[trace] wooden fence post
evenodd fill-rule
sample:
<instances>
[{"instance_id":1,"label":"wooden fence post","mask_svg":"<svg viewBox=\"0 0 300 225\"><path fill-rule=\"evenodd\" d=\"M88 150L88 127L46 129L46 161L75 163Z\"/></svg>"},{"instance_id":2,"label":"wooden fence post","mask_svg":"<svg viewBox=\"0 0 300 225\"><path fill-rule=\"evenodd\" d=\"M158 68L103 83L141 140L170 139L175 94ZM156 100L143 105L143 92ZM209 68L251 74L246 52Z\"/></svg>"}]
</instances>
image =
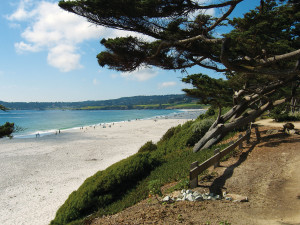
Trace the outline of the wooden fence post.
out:
<instances>
[{"instance_id":1,"label":"wooden fence post","mask_svg":"<svg viewBox=\"0 0 300 225\"><path fill-rule=\"evenodd\" d=\"M194 177L193 178L190 174L190 188L196 188L198 185L198 175L197 175ZM198 161L196 161L192 163L190 167L190 170L192 170L198 167Z\"/></svg>"},{"instance_id":2,"label":"wooden fence post","mask_svg":"<svg viewBox=\"0 0 300 225\"><path fill-rule=\"evenodd\" d=\"M246 139L246 143L249 144L250 142L251 128L251 126L247 132L248 135Z\"/></svg>"},{"instance_id":3,"label":"wooden fence post","mask_svg":"<svg viewBox=\"0 0 300 225\"><path fill-rule=\"evenodd\" d=\"M242 140L239 145L239 150L242 150L243 147ZM243 137L243 135L241 133L239 136L239 139Z\"/></svg>"},{"instance_id":4,"label":"wooden fence post","mask_svg":"<svg viewBox=\"0 0 300 225\"><path fill-rule=\"evenodd\" d=\"M197 161L191 164L190 176L189 181L190 188L196 188L198 185L198 175L202 173L203 171L212 166L216 167L220 165L220 160L225 156L228 154L238 146L240 146L241 149L242 147L241 142L250 138L251 130L249 130L244 136L240 136L238 140L226 148L221 151L219 150L221 149L216 149L214 150L214 154L215 155L203 162L202 162L199 166ZM256 133L258 140L260 139L260 135L256 126Z\"/></svg>"},{"instance_id":5,"label":"wooden fence post","mask_svg":"<svg viewBox=\"0 0 300 225\"><path fill-rule=\"evenodd\" d=\"M220 165L220 159L218 159L218 161L214 164L214 168L221 166ZM219 148L218 148L214 150L214 155L215 155L219 154L220 150Z\"/></svg>"},{"instance_id":6,"label":"wooden fence post","mask_svg":"<svg viewBox=\"0 0 300 225\"><path fill-rule=\"evenodd\" d=\"M260 137L261 139L259 131L257 126L255 127L256 139L257 137L257 142L260 142Z\"/></svg>"}]
</instances>

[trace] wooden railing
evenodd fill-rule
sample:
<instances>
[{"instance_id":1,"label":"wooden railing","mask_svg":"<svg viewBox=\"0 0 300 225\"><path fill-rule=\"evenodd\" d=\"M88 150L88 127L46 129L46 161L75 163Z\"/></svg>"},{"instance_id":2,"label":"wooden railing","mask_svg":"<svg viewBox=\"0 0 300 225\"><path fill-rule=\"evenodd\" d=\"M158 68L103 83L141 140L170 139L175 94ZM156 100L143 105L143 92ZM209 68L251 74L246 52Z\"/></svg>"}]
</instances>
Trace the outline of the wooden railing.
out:
<instances>
[{"instance_id":1,"label":"wooden railing","mask_svg":"<svg viewBox=\"0 0 300 225\"><path fill-rule=\"evenodd\" d=\"M239 146L239 149L242 149L242 142L246 140L248 144L249 143L251 132L251 127L254 127L256 136L258 143L260 140L260 135L258 129L258 127L256 126L251 125L249 131L248 129L246 133L244 136L240 135L237 141L232 144L223 150L221 152L220 149L216 149L214 153L214 156L202 163L203 164L198 165L198 161L192 163L191 166L190 175L190 179L189 184L191 189L197 187L198 183L198 175L200 174L208 168L212 166L216 167L220 165L219 164L221 159L228 154L238 146Z\"/></svg>"}]
</instances>

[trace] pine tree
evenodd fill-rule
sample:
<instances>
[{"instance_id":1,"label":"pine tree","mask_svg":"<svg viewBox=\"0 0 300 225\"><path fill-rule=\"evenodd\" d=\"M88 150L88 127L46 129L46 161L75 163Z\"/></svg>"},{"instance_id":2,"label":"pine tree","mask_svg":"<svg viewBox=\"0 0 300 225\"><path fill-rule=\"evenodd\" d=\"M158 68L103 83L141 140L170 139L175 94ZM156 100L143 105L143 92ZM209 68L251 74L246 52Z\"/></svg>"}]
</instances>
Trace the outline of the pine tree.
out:
<instances>
[{"instance_id":1,"label":"pine tree","mask_svg":"<svg viewBox=\"0 0 300 225\"><path fill-rule=\"evenodd\" d=\"M187 76L183 81L194 85L195 89L185 89L188 95L200 97L202 101L207 101L220 108L224 105L232 105L232 109L222 116L221 109L217 119L210 129L196 145L194 151L209 147L219 141L229 132L253 121L264 112L280 104L293 101L297 96L300 80L299 66L300 46L299 36L300 30L300 4L293 0L262 0L257 8L248 12L241 18L228 19L230 15L243 0L209 1L205 4L201 1L191 0L76 0L72 1L60 1L59 6L68 11L85 17L92 23L112 28L135 32L145 35L151 38L139 38L131 36L106 39L100 41L107 49L97 55L99 65L120 71L133 71L142 66L154 66L168 70L184 70L188 68L199 66L218 72L224 73L226 80L217 80L201 74ZM207 9L220 9L221 13L217 18L204 14ZM229 31L220 35L215 31L221 27L227 27Z\"/></svg>"}]
</instances>

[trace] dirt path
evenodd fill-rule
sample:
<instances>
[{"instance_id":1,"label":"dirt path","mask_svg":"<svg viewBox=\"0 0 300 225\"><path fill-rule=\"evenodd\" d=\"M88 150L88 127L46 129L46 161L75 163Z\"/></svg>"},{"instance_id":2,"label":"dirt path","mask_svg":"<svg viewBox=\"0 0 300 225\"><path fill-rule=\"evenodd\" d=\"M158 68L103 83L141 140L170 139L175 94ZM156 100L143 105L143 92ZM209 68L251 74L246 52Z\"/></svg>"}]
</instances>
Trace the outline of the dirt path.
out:
<instances>
[{"instance_id":1,"label":"dirt path","mask_svg":"<svg viewBox=\"0 0 300 225\"><path fill-rule=\"evenodd\" d=\"M286 122L274 122L274 120L272 119L262 119L264 120L260 120L255 123L261 125L265 126L272 127L282 128L283 126ZM300 129L300 121L296 121L298 122L292 122L294 125L296 129Z\"/></svg>"},{"instance_id":2,"label":"dirt path","mask_svg":"<svg viewBox=\"0 0 300 225\"><path fill-rule=\"evenodd\" d=\"M262 134L262 139L260 143L255 143L255 139L254 134L251 139L251 143L244 147L243 151L226 161L221 163L221 166L214 170L210 170L214 176L211 180L199 183L198 192L219 191L225 191L236 194L247 196L249 200L248 202L216 201L192 202L178 202L171 204L159 204L153 199L148 199L115 215L102 218L95 221L91 224L212 224L263 225L300 225L300 135L293 135L289 136L281 133L270 135ZM271 128L260 128L261 132Z\"/></svg>"}]
</instances>

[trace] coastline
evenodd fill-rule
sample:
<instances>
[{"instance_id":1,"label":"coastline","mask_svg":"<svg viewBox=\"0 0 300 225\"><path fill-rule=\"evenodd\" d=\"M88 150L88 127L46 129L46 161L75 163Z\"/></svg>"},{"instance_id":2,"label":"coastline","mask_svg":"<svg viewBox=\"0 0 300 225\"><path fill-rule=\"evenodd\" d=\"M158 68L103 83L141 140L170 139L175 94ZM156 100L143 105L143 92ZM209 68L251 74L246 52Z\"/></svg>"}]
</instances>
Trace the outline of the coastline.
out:
<instances>
[{"instance_id":1,"label":"coastline","mask_svg":"<svg viewBox=\"0 0 300 225\"><path fill-rule=\"evenodd\" d=\"M102 115L99 115L100 121L95 119L92 123L88 122L84 123L82 120L79 124L68 124L67 128L62 128L58 123L50 128L46 129L40 129L46 124L38 124L38 127L34 124L35 129L31 129L28 132L25 126L25 130L20 132L14 133L14 138L35 138L38 133L40 137L55 134L60 130L69 132L75 129L79 129L83 127L90 127L102 125L110 125L114 123L122 123L130 120L131 121L136 119L141 120L156 119L167 118L165 119L174 118L181 118L192 119L196 117L195 115L199 115L199 113L207 111L204 109L179 109L175 112L169 113L161 115L155 116L145 117L141 117L141 115L135 115L138 117L130 116L124 120L118 120L116 117L114 121L106 117L107 120L101 118ZM19 126L18 122L15 123ZM122 110L125 111L130 111L128 110ZM23 128L22 124L20 127ZM86 114L82 116L87 116ZM3 123L7 121L3 121ZM92 111L94 110L89 110ZM14 121L9 121L12 122Z\"/></svg>"},{"instance_id":2,"label":"coastline","mask_svg":"<svg viewBox=\"0 0 300 225\"><path fill-rule=\"evenodd\" d=\"M84 127L84 129L77 129L65 130L58 134L49 135L38 138L24 138L0 139L0 161L1 165L0 186L0 223L4 225L19 224L48 224L54 217L57 210L64 202L72 191L76 190L82 184L85 179L98 171L106 168L112 164L137 152L140 147L146 142L151 140L156 143L169 128L185 123L191 117L196 118L200 111L191 110L185 112L181 115L171 117L143 120L138 120L115 123L109 127L103 128L102 126L90 127Z\"/></svg>"}]
</instances>

